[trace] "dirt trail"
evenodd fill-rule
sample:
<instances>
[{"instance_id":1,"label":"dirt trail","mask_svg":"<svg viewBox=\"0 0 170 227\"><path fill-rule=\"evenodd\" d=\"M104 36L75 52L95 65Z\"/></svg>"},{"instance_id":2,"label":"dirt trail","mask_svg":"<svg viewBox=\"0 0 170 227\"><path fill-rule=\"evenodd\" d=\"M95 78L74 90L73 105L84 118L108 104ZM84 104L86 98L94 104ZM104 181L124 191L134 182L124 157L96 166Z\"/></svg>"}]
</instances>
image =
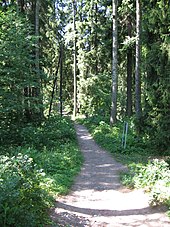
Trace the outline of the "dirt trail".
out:
<instances>
[{"instance_id":1,"label":"dirt trail","mask_svg":"<svg viewBox=\"0 0 170 227\"><path fill-rule=\"evenodd\" d=\"M85 159L84 164L80 173L77 177L71 191L68 195L57 199L56 206L51 215L57 226L78 227L121 227L125 226L136 227L170 227L170 220L164 213L164 208L150 208L148 202L148 196L141 190L130 191L122 186L119 180L119 171L125 169L123 165L115 161L110 154L99 147L94 141L84 126L76 125L76 128L79 144Z\"/></svg>"}]
</instances>

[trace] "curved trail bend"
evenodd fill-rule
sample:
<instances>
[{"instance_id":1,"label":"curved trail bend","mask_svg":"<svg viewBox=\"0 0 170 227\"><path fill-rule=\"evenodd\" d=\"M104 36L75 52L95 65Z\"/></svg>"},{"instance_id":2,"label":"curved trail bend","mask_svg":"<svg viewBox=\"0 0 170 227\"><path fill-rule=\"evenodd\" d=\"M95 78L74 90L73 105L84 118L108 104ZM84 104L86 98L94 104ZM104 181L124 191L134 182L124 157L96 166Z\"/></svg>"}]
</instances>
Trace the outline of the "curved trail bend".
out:
<instances>
[{"instance_id":1,"label":"curved trail bend","mask_svg":"<svg viewBox=\"0 0 170 227\"><path fill-rule=\"evenodd\" d=\"M57 226L78 227L129 227L170 227L170 219L166 217L163 210L159 208L150 208L148 202L148 196L141 190L130 191L122 186L119 180L119 171L127 169L123 165L115 161L111 155L99 147L94 141L84 126L79 125L75 125L78 139L81 150L84 156L84 163L81 172L77 177L70 193L66 196L58 198L56 202L56 206L53 210L51 216Z\"/></svg>"}]
</instances>

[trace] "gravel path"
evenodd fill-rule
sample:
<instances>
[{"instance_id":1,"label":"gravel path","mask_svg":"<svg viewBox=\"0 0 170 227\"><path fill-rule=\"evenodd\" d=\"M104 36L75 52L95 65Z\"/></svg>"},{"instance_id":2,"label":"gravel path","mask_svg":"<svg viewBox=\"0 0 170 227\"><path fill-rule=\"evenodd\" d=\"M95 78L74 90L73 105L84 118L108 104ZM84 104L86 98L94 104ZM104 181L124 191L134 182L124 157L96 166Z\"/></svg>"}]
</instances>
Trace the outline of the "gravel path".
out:
<instances>
[{"instance_id":1,"label":"gravel path","mask_svg":"<svg viewBox=\"0 0 170 227\"><path fill-rule=\"evenodd\" d=\"M150 208L148 202L148 196L141 190L136 190L130 191L122 186L119 180L119 171L127 169L123 165L115 161L110 154L100 148L94 141L84 126L76 125L77 136L81 150L84 156L84 164L80 173L77 177L71 191L68 195L57 199L56 206L53 210L51 215L54 222L59 224L55 226L80 227L121 227L125 226L136 227L170 227L170 219L164 215L164 208Z\"/></svg>"}]
</instances>

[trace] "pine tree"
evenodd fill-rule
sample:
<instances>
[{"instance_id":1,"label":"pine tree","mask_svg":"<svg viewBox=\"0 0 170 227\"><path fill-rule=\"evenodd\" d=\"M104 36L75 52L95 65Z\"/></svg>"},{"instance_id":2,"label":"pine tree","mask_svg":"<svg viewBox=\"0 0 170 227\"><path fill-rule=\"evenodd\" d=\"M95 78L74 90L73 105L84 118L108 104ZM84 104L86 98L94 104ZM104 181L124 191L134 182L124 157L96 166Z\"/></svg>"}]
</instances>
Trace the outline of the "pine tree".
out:
<instances>
[{"instance_id":1,"label":"pine tree","mask_svg":"<svg viewBox=\"0 0 170 227\"><path fill-rule=\"evenodd\" d=\"M76 39L77 41L76 36L76 0L72 0L73 10L73 24L74 40L74 102L73 115L73 119L75 119L77 112L77 43Z\"/></svg>"},{"instance_id":2,"label":"pine tree","mask_svg":"<svg viewBox=\"0 0 170 227\"><path fill-rule=\"evenodd\" d=\"M117 108L117 0L113 0L112 2L113 16L113 27L112 40L113 44L112 55L112 97L111 110L110 123L112 126L115 122L116 124Z\"/></svg>"},{"instance_id":3,"label":"pine tree","mask_svg":"<svg viewBox=\"0 0 170 227\"><path fill-rule=\"evenodd\" d=\"M140 0L136 0L136 57L135 74L135 97L136 103L135 101L136 116L138 123L137 122L138 126L137 129L139 134L141 126L140 124L142 123L140 121L142 113L141 102L141 2Z\"/></svg>"}]
</instances>

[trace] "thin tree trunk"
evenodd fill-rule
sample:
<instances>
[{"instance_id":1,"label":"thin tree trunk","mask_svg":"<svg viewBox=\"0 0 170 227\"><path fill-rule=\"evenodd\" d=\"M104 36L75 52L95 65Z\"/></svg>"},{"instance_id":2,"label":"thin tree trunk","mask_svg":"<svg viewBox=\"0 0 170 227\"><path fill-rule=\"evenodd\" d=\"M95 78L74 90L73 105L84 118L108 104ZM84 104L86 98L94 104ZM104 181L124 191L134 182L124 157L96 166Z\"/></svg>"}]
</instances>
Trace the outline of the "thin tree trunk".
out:
<instances>
[{"instance_id":1,"label":"thin tree trunk","mask_svg":"<svg viewBox=\"0 0 170 227\"><path fill-rule=\"evenodd\" d=\"M17 4L18 4L19 11L24 12L24 4L25 4L24 0L17 0Z\"/></svg>"},{"instance_id":2,"label":"thin tree trunk","mask_svg":"<svg viewBox=\"0 0 170 227\"><path fill-rule=\"evenodd\" d=\"M53 102L55 89L57 81L57 77L60 65L61 59L61 50L60 52L58 62L57 68L56 71L56 75L53 82L53 87L52 91L51 96L50 104L48 117L50 117L52 108L52 104Z\"/></svg>"},{"instance_id":3,"label":"thin tree trunk","mask_svg":"<svg viewBox=\"0 0 170 227\"><path fill-rule=\"evenodd\" d=\"M40 4L39 0L36 0L35 15L35 28L36 44L35 55L36 61L35 60L36 67L36 71L39 78L40 65L39 64L39 16Z\"/></svg>"},{"instance_id":4,"label":"thin tree trunk","mask_svg":"<svg viewBox=\"0 0 170 227\"><path fill-rule=\"evenodd\" d=\"M60 114L62 117L63 111L63 100L61 99L63 99L62 95L63 96L62 92L63 78L63 47L61 44L61 51L60 66Z\"/></svg>"},{"instance_id":5,"label":"thin tree trunk","mask_svg":"<svg viewBox=\"0 0 170 227\"><path fill-rule=\"evenodd\" d=\"M111 108L110 123L112 126L115 122L116 124L117 108L117 86L118 88L117 81L117 0L113 0L112 2L113 14L113 23L112 40L112 59L112 93Z\"/></svg>"},{"instance_id":6,"label":"thin tree trunk","mask_svg":"<svg viewBox=\"0 0 170 227\"><path fill-rule=\"evenodd\" d=\"M140 120L142 112L141 105L141 74L140 70L141 58L141 0L136 0L136 58L135 75L135 95L136 103L135 101L136 116L137 120Z\"/></svg>"},{"instance_id":7,"label":"thin tree trunk","mask_svg":"<svg viewBox=\"0 0 170 227\"><path fill-rule=\"evenodd\" d=\"M127 100L126 109L126 113L128 117L132 116L132 72L133 62L132 57L133 59L132 52L132 47L128 47L127 52ZM132 37L132 27L131 20L129 17L127 27L128 32L128 36L131 37Z\"/></svg>"},{"instance_id":8,"label":"thin tree trunk","mask_svg":"<svg viewBox=\"0 0 170 227\"><path fill-rule=\"evenodd\" d=\"M97 54L98 52L98 39L97 28L98 16L97 18L98 8L97 3L95 3L95 38L94 42L95 50L95 73L97 76L98 72L98 58Z\"/></svg>"},{"instance_id":9,"label":"thin tree trunk","mask_svg":"<svg viewBox=\"0 0 170 227\"><path fill-rule=\"evenodd\" d=\"M35 55L35 59L36 77L36 81L38 85L32 90L35 90L34 94L32 94L33 98L35 96L37 98L37 102L36 104L40 106L39 109L40 110L36 113L35 114L37 115L37 119L39 119L41 123L41 121L43 117L43 97L42 86L42 82L40 76L40 38L39 40L40 32L40 20L39 16L40 12L40 0L36 0L35 5L35 32L36 40Z\"/></svg>"},{"instance_id":10,"label":"thin tree trunk","mask_svg":"<svg viewBox=\"0 0 170 227\"><path fill-rule=\"evenodd\" d=\"M77 62L77 56L76 41L76 1L74 0L72 1L73 5L73 22L74 38L74 102L73 115L73 119L75 119L77 112L77 65L76 60Z\"/></svg>"}]
</instances>

